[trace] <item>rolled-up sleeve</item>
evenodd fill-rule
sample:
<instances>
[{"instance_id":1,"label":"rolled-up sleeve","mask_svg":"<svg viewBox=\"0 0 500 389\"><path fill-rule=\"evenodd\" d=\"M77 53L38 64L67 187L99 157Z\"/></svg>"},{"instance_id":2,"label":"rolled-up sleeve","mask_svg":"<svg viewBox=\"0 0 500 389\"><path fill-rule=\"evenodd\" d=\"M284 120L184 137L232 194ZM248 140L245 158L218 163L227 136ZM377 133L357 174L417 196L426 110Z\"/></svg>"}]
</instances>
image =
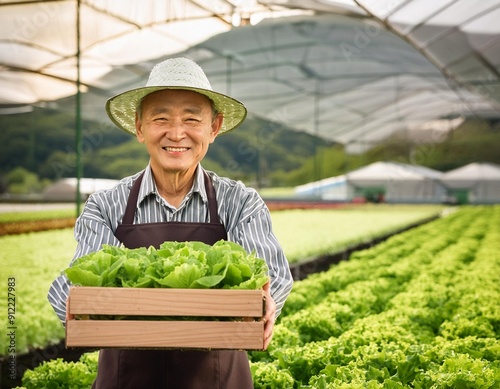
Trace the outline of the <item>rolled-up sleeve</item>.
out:
<instances>
[{"instance_id":1,"label":"rolled-up sleeve","mask_svg":"<svg viewBox=\"0 0 500 389\"><path fill-rule=\"evenodd\" d=\"M247 218L238 223L235 229L235 240L249 252L254 250L257 256L266 260L269 268L269 273L271 284L271 294L277 306L276 317L278 317L293 286L293 280L287 259L278 240L272 230L272 222L269 210L264 204L260 209Z\"/></svg>"}]
</instances>

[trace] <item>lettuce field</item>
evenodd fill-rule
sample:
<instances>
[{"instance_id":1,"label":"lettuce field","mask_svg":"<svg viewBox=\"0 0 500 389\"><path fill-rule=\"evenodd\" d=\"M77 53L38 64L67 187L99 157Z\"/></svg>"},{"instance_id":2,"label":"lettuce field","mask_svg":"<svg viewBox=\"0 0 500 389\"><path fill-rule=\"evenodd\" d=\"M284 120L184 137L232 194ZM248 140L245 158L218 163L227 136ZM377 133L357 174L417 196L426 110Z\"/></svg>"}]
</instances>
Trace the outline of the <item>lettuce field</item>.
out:
<instances>
[{"instance_id":1,"label":"lettuce field","mask_svg":"<svg viewBox=\"0 0 500 389\"><path fill-rule=\"evenodd\" d=\"M252 354L256 387L335 388L500 388L500 207L490 207L465 208L447 217L395 236L373 248L356 253L347 261L297 283L287 303L268 352Z\"/></svg>"},{"instance_id":2,"label":"lettuce field","mask_svg":"<svg viewBox=\"0 0 500 389\"><path fill-rule=\"evenodd\" d=\"M291 264L308 258L331 253L344 249L350 245L366 242L438 214L444 207L437 205L364 205L360 207L356 207L341 209L328 209L292 210L272 212L272 219L275 232Z\"/></svg>"},{"instance_id":3,"label":"lettuce field","mask_svg":"<svg viewBox=\"0 0 500 389\"><path fill-rule=\"evenodd\" d=\"M353 253L350 259L333 266L327 271L311 275L303 281L297 281L276 326L272 343L266 352L250 352L255 388L500 388L500 232L500 206L464 207L444 217L396 235L369 249ZM19 275L18 285L28 290L44 289L34 311L40 316L27 320L42 333L52 327L51 320L56 318L45 302L47 283L65 266L74 248L72 239L65 239L66 244L56 243L50 236L54 231L44 235L32 252L35 259L25 266L35 272L30 275L41 280L30 285L31 277ZM86 354L76 363L53 360L25 373L22 384L27 388L70 387L87 388L95 375L96 353ZM62 327L58 324L56 332L46 331L45 340L26 336L25 345L42 344L62 337ZM65 254L64 260L57 259L42 265L49 254L61 249ZM19 269L23 258L12 259L6 268ZM40 278L36 259L41 253L40 265L48 275ZM20 319L33 310L27 308L19 314ZM272 216L278 235L279 225ZM16 236L0 238L3 242ZM60 230L60 234L68 234L68 230Z\"/></svg>"},{"instance_id":4,"label":"lettuce field","mask_svg":"<svg viewBox=\"0 0 500 389\"><path fill-rule=\"evenodd\" d=\"M17 328L16 335L16 354L24 354L31 348L38 348L60 341L64 336L64 331L47 300L46 296L52 280L57 277L76 249L76 245L70 230L66 229L0 237L0 262L2 266L0 270L1 279L5 286L9 278L15 279L15 324ZM7 315L1 315L0 320L0 328L8 328ZM7 312L7 298L1 298L0 305L2 312ZM2 337L0 355L5 355L7 351Z\"/></svg>"},{"instance_id":5,"label":"lettuce field","mask_svg":"<svg viewBox=\"0 0 500 389\"><path fill-rule=\"evenodd\" d=\"M6 282L9 277L16 278L16 320L16 354L23 354L32 349L59 342L64 336L64 330L49 304L46 297L50 284L68 264L76 248L72 229L62 229L27 234L0 236L0 277ZM310 253L316 249L319 255L331 248L331 241L335 242L336 247L344 247L356 240L365 241L378 228L379 234L436 214L443 208L436 206L420 206L414 207L396 206L385 209L366 207L365 212L348 210L326 210L323 214L312 211L281 211L272 213L274 226L283 244L288 257L298 260L300 253L294 250L297 240ZM311 224L306 231L288 233L290 223L306 218ZM315 235L324 234L330 228L332 237L329 242L321 245L314 239ZM345 227L342 231L332 230L330 226L336 222L339 226L357 222L358 228ZM0 339L0 357L7 355L4 337ZM0 318L0 328L7 328L7 316L3 314ZM2 312L7 312L7 299L1 298L0 305ZM379 221L376 225L371 221L375 218ZM44 213L43 219L49 216Z\"/></svg>"}]
</instances>

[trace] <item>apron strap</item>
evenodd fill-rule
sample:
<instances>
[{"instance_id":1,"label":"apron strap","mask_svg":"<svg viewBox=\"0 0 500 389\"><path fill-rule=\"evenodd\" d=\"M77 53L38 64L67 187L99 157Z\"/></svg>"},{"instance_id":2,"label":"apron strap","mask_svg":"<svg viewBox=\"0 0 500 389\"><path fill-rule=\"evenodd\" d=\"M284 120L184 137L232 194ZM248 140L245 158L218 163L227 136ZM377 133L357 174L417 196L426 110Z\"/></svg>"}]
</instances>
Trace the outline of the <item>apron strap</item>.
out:
<instances>
[{"instance_id":1,"label":"apron strap","mask_svg":"<svg viewBox=\"0 0 500 389\"><path fill-rule=\"evenodd\" d=\"M207 195L209 206L210 216L210 220L208 220L212 223L219 223L218 214L217 203L215 191L214 187L208 174L204 171L203 170L204 176L204 180L206 193Z\"/></svg>"},{"instance_id":2,"label":"apron strap","mask_svg":"<svg viewBox=\"0 0 500 389\"><path fill-rule=\"evenodd\" d=\"M127 204L125 213L122 222L123 225L134 224L134 219L140 187L144 176L144 172L142 172L140 176L136 179L131 189ZM208 174L203 170L205 187L209 205L210 217L210 223L220 223L218 219L217 201L214 187Z\"/></svg>"},{"instance_id":3,"label":"apron strap","mask_svg":"<svg viewBox=\"0 0 500 389\"><path fill-rule=\"evenodd\" d=\"M123 225L134 224L134 217L138 199L139 191L144 174L144 171L136 180L133 185L130 192L128 199L125 213L122 222Z\"/></svg>"}]
</instances>

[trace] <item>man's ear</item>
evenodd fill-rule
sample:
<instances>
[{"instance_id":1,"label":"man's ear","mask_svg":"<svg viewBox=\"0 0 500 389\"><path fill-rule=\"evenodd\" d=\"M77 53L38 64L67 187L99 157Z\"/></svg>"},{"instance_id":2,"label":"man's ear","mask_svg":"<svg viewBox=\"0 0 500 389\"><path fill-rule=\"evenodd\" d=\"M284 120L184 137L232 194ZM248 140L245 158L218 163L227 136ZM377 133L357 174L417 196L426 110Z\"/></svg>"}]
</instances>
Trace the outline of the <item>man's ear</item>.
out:
<instances>
[{"instance_id":1,"label":"man's ear","mask_svg":"<svg viewBox=\"0 0 500 389\"><path fill-rule=\"evenodd\" d=\"M213 143L221 128L223 121L223 115L222 113L218 113L215 119L213 120L211 128L211 132L210 143Z\"/></svg>"},{"instance_id":2,"label":"man's ear","mask_svg":"<svg viewBox=\"0 0 500 389\"><path fill-rule=\"evenodd\" d=\"M142 130L142 123L136 111L135 118L136 137L138 141L138 142L142 143L144 142L144 138Z\"/></svg>"}]
</instances>

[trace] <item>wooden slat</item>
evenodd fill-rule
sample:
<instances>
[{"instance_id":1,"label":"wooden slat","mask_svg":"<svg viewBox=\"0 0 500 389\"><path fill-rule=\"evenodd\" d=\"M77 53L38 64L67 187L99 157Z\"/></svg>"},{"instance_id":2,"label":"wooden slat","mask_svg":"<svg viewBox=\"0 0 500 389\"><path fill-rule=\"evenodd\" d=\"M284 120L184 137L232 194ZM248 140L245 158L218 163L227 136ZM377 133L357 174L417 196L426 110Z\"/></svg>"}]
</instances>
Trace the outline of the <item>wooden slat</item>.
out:
<instances>
[{"instance_id":1,"label":"wooden slat","mask_svg":"<svg viewBox=\"0 0 500 389\"><path fill-rule=\"evenodd\" d=\"M136 288L81 287L73 287L70 291L70 297L68 307L69 315L130 315L159 316L197 316L240 317L263 317L263 296L261 290L226 290L204 289L170 289Z\"/></svg>"},{"instance_id":2,"label":"wooden slat","mask_svg":"<svg viewBox=\"0 0 500 389\"><path fill-rule=\"evenodd\" d=\"M100 320L68 320L66 328L66 347L129 348L189 348L224 349L263 350L263 322L218 322L196 321L128 321Z\"/></svg>"}]
</instances>

